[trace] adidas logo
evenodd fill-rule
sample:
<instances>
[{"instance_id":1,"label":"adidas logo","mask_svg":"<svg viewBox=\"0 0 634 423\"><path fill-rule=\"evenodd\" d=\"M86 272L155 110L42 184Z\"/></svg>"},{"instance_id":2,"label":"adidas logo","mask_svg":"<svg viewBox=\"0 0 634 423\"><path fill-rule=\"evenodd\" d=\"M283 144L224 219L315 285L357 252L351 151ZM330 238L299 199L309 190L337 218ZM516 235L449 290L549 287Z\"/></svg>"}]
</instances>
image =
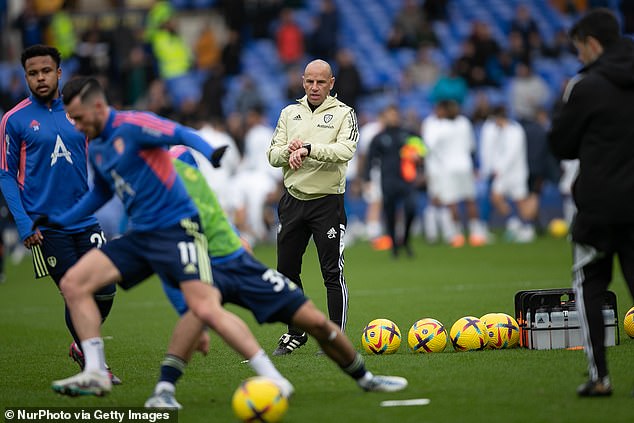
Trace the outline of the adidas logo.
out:
<instances>
[{"instance_id":1,"label":"adidas logo","mask_svg":"<svg viewBox=\"0 0 634 423\"><path fill-rule=\"evenodd\" d=\"M184 267L183 272L186 274L192 274L197 273L198 269L197 268L194 264L190 263L189 263Z\"/></svg>"},{"instance_id":2,"label":"adidas logo","mask_svg":"<svg viewBox=\"0 0 634 423\"><path fill-rule=\"evenodd\" d=\"M326 233L329 239L334 239L336 237L337 233L333 226Z\"/></svg>"},{"instance_id":3,"label":"adidas logo","mask_svg":"<svg viewBox=\"0 0 634 423\"><path fill-rule=\"evenodd\" d=\"M301 115L299 114L297 115L292 119L296 121L298 120L302 120Z\"/></svg>"}]
</instances>

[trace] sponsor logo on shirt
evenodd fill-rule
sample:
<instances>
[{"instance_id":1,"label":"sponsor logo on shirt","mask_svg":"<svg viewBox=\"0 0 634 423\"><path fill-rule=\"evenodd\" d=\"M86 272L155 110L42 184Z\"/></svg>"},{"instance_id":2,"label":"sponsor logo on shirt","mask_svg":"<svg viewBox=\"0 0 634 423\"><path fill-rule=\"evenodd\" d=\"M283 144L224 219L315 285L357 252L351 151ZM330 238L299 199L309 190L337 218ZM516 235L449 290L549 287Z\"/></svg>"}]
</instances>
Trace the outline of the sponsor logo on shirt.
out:
<instances>
[{"instance_id":1,"label":"sponsor logo on shirt","mask_svg":"<svg viewBox=\"0 0 634 423\"><path fill-rule=\"evenodd\" d=\"M125 146L125 144L122 138L120 137L119 137L114 140L113 145L114 150L120 155L124 152Z\"/></svg>"}]
</instances>

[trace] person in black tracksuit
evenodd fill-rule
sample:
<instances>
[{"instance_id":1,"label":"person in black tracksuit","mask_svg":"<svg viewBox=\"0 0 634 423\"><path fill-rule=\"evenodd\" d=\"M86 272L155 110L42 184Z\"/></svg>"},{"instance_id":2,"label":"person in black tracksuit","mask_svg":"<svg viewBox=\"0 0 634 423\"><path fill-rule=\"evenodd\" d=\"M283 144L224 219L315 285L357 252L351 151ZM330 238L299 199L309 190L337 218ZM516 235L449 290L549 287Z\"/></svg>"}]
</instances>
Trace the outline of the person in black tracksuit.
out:
<instances>
[{"instance_id":1,"label":"person in black tracksuit","mask_svg":"<svg viewBox=\"0 0 634 423\"><path fill-rule=\"evenodd\" d=\"M408 165L404 156L404 147L413 145L421 155L413 157L415 162L422 158L422 140L401 126L400 112L397 107L392 105L387 107L384 112L385 128L373 138L369 147L364 175L366 181L370 181L370 171L378 162L380 166L383 208L386 230L392 241L392 253L394 257L398 256L400 248L404 248L408 256L413 256L413 251L409 241L411 225L416 214L418 195L416 184L415 173L407 172L403 167ZM404 211L404 230L402 239L397 239L396 232L397 209L401 203Z\"/></svg>"},{"instance_id":2,"label":"person in black tracksuit","mask_svg":"<svg viewBox=\"0 0 634 423\"><path fill-rule=\"evenodd\" d=\"M584 65L579 74L570 80L555 111L548 139L552 151L558 159L580 159L580 170L573 187L573 195L578 211L572 226L573 260L573 284L584 340L584 347L589 363L589 380L577 389L579 396L608 396L612 391L608 374L604 341L604 326L602 314L603 299L612 278L613 257L618 257L622 273L634 298L634 43L631 39L621 36L617 18L608 9L594 9L578 21L570 30L570 36L578 52L578 57Z\"/></svg>"}]
</instances>

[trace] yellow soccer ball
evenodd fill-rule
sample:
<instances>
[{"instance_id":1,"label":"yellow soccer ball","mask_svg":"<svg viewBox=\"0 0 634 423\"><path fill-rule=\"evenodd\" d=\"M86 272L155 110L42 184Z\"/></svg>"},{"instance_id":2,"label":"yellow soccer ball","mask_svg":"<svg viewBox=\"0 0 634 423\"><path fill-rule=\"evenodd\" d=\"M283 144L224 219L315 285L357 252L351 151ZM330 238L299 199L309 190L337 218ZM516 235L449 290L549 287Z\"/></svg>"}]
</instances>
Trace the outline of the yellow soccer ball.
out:
<instances>
[{"instance_id":1,"label":"yellow soccer ball","mask_svg":"<svg viewBox=\"0 0 634 423\"><path fill-rule=\"evenodd\" d=\"M548 227L548 231L550 235L556 238L561 238L565 237L568 233L568 226L567 222L563 219L559 218L554 218L549 222Z\"/></svg>"},{"instance_id":2,"label":"yellow soccer ball","mask_svg":"<svg viewBox=\"0 0 634 423\"><path fill-rule=\"evenodd\" d=\"M270 423L279 422L285 414L288 408L288 400L282 393L280 389L271 379L263 377L252 377L242 382L235 392L232 399L232 407L237 418L244 422L261 422Z\"/></svg>"},{"instance_id":3,"label":"yellow soccer ball","mask_svg":"<svg viewBox=\"0 0 634 423\"><path fill-rule=\"evenodd\" d=\"M506 348L513 348L519 345L519 336L520 338L519 330L519 326L515 318L505 313L498 313L504 317L505 321L502 326L508 333L509 339L508 344Z\"/></svg>"},{"instance_id":4,"label":"yellow soccer ball","mask_svg":"<svg viewBox=\"0 0 634 423\"><path fill-rule=\"evenodd\" d=\"M625 331L630 338L634 338L634 307L633 307L629 309L629 310L626 314L624 320L624 327Z\"/></svg>"},{"instance_id":5,"label":"yellow soccer ball","mask_svg":"<svg viewBox=\"0 0 634 423\"><path fill-rule=\"evenodd\" d=\"M381 319L383 318L373 320L367 324L362 333L362 344L365 351L372 354L391 354L397 351L401 342L401 333L397 325L389 319Z\"/></svg>"},{"instance_id":6,"label":"yellow soccer ball","mask_svg":"<svg viewBox=\"0 0 634 423\"><path fill-rule=\"evenodd\" d=\"M464 351L481 350L487 347L488 341L487 329L480 319L472 316L465 316L465 317L458 319L453 325L450 331L450 338L454 348L457 351Z\"/></svg>"},{"instance_id":7,"label":"yellow soccer ball","mask_svg":"<svg viewBox=\"0 0 634 423\"><path fill-rule=\"evenodd\" d=\"M410 329L408 335L408 345L413 352L423 353L440 352L444 351L447 343L448 336L447 332L442 323L432 318L425 318L415 322Z\"/></svg>"},{"instance_id":8,"label":"yellow soccer ball","mask_svg":"<svg viewBox=\"0 0 634 423\"><path fill-rule=\"evenodd\" d=\"M507 316L501 313L490 313L481 317L480 319L484 324L486 328L489 340L486 349L503 349L509 347L511 332L509 326L507 323Z\"/></svg>"}]
</instances>

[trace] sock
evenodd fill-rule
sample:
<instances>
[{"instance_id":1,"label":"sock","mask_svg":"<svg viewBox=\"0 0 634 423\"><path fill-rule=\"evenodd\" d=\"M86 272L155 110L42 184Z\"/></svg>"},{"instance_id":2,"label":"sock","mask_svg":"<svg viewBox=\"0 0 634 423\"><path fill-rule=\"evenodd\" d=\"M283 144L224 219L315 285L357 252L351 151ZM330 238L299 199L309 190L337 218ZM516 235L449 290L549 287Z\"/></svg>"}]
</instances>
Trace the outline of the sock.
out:
<instances>
[{"instance_id":1,"label":"sock","mask_svg":"<svg viewBox=\"0 0 634 423\"><path fill-rule=\"evenodd\" d=\"M266 377L273 379L285 379L279 372L275 367L268 356L264 351L265 350L260 349L255 355L248 360L249 364L258 375Z\"/></svg>"},{"instance_id":2,"label":"sock","mask_svg":"<svg viewBox=\"0 0 634 423\"><path fill-rule=\"evenodd\" d=\"M437 223L438 219L438 209L434 206L429 205L425 209L423 214L424 228L425 235L428 242L436 242L439 236Z\"/></svg>"},{"instance_id":3,"label":"sock","mask_svg":"<svg viewBox=\"0 0 634 423\"><path fill-rule=\"evenodd\" d=\"M171 391L173 392L176 384L178 380L182 375L187 364L186 362L177 356L170 354L166 354L164 359L161 364L159 384L158 382L156 389L157 391L162 383L170 384L172 387Z\"/></svg>"},{"instance_id":4,"label":"sock","mask_svg":"<svg viewBox=\"0 0 634 423\"><path fill-rule=\"evenodd\" d=\"M349 366L342 367L342 370L360 383L362 383L362 380L369 380L372 378L372 374L366 369L363 357L357 352L352 362Z\"/></svg>"},{"instance_id":5,"label":"sock","mask_svg":"<svg viewBox=\"0 0 634 423\"><path fill-rule=\"evenodd\" d=\"M101 337L96 337L87 339L81 342L81 345L85 360L85 364L84 371L96 371L106 372L105 358L103 341Z\"/></svg>"}]
</instances>

